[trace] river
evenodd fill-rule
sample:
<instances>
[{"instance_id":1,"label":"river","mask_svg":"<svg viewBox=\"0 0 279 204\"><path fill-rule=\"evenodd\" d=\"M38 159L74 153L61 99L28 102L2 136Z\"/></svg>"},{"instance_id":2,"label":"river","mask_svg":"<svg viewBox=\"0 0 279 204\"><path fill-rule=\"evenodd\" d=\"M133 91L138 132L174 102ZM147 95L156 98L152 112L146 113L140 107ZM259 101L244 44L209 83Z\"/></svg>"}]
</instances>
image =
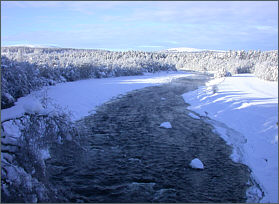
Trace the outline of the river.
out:
<instances>
[{"instance_id":1,"label":"river","mask_svg":"<svg viewBox=\"0 0 279 204\"><path fill-rule=\"evenodd\" d=\"M233 162L230 158L232 150L220 136L213 132L213 127L202 119L195 119L189 116L189 110L181 95L202 85L208 80L208 76L200 75L177 79L169 83L133 91L110 101L97 108L96 113L77 122L79 133L78 145L71 141L67 141L62 145L54 145L51 149L52 158L47 161L47 170L50 182L57 190L58 194L57 201L70 202L197 202L245 202L250 174L249 168L242 164ZM193 158L199 158L204 164L204 170L192 169L189 164ZM160 123L169 121L173 127L169 129L159 127Z\"/></svg>"}]
</instances>

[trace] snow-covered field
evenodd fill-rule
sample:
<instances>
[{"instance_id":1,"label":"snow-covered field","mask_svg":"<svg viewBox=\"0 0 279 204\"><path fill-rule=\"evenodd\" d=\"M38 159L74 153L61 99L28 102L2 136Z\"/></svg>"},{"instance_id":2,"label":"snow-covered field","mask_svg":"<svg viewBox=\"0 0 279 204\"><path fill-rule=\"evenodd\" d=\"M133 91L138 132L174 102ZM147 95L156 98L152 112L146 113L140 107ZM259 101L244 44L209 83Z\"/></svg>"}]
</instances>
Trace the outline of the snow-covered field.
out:
<instances>
[{"instance_id":1,"label":"snow-covered field","mask_svg":"<svg viewBox=\"0 0 279 204\"><path fill-rule=\"evenodd\" d=\"M276 124L278 121L278 82L270 82L261 80L250 74L243 74L230 77L211 80L203 87L201 87L197 90L183 94L184 101L192 105L188 108L202 116L207 116L212 119L211 122L216 129L227 142L234 147L234 151L231 157L236 161L247 164L252 170L253 176L260 185L265 194L261 202L267 202L278 203L278 124Z\"/></svg>"},{"instance_id":2,"label":"snow-covered field","mask_svg":"<svg viewBox=\"0 0 279 204\"><path fill-rule=\"evenodd\" d=\"M89 79L71 82L56 84L58 85L45 87L42 90L33 92L27 96L19 98L13 107L7 109L1 110L1 121L7 120L7 119L19 117L26 112L37 112L52 111L58 105L62 111L71 111L73 121L74 120L78 120L85 116L92 114L95 108L100 105L121 94L124 94L130 91L150 86L158 85L163 83L167 83L174 79L187 76L191 76L192 74L184 72L161 72L152 74L148 73L142 76L132 76L111 78L95 79ZM48 106L47 110L42 109L41 101Z\"/></svg>"}]
</instances>

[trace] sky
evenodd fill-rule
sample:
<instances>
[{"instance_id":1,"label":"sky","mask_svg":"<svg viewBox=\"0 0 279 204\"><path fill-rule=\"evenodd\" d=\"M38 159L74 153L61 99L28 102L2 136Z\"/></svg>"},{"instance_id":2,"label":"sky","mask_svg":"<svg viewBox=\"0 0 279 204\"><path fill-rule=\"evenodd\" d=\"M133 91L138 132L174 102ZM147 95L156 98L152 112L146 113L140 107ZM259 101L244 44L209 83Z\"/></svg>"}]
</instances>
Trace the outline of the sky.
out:
<instances>
[{"instance_id":1,"label":"sky","mask_svg":"<svg viewBox=\"0 0 279 204\"><path fill-rule=\"evenodd\" d=\"M274 1L189 1L67 1L1 1L1 46L22 44L41 45L51 45L61 47L119 50L132 50L155 51L171 48L184 47L219 50L271 50L278 49L278 2Z\"/></svg>"}]
</instances>

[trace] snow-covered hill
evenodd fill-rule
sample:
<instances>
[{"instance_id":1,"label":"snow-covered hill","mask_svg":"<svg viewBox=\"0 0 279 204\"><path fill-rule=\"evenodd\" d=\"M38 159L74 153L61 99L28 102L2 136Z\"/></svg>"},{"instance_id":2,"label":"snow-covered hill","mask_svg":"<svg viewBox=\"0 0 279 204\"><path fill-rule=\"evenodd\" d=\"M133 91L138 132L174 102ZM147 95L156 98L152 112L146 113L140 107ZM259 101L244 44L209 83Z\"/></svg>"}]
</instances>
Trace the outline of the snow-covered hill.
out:
<instances>
[{"instance_id":1,"label":"snow-covered hill","mask_svg":"<svg viewBox=\"0 0 279 204\"><path fill-rule=\"evenodd\" d=\"M37 48L61 48L59 47L54 45L50 45L36 44L17 44L13 45L7 45L2 47L22 47Z\"/></svg>"},{"instance_id":2,"label":"snow-covered hill","mask_svg":"<svg viewBox=\"0 0 279 204\"><path fill-rule=\"evenodd\" d=\"M203 49L191 48L185 47L182 47L178 48L172 48L161 51L164 52L203 52L208 51L221 52L225 52L227 51L219 50L211 50Z\"/></svg>"}]
</instances>

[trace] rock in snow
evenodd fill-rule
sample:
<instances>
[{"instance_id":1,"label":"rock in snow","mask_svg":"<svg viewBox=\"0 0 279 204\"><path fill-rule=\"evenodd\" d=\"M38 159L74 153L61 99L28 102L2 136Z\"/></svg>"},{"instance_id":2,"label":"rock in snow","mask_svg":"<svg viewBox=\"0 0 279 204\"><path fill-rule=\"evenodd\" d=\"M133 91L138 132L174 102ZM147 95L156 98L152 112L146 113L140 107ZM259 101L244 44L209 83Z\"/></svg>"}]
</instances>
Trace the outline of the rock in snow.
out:
<instances>
[{"instance_id":1,"label":"rock in snow","mask_svg":"<svg viewBox=\"0 0 279 204\"><path fill-rule=\"evenodd\" d=\"M171 122L165 122L161 123L160 127L168 128L172 128L171 124L169 123Z\"/></svg>"},{"instance_id":2,"label":"rock in snow","mask_svg":"<svg viewBox=\"0 0 279 204\"><path fill-rule=\"evenodd\" d=\"M196 158L192 160L190 164L191 167L195 169L204 169L204 166L202 162L200 162L202 161L197 158Z\"/></svg>"}]
</instances>

